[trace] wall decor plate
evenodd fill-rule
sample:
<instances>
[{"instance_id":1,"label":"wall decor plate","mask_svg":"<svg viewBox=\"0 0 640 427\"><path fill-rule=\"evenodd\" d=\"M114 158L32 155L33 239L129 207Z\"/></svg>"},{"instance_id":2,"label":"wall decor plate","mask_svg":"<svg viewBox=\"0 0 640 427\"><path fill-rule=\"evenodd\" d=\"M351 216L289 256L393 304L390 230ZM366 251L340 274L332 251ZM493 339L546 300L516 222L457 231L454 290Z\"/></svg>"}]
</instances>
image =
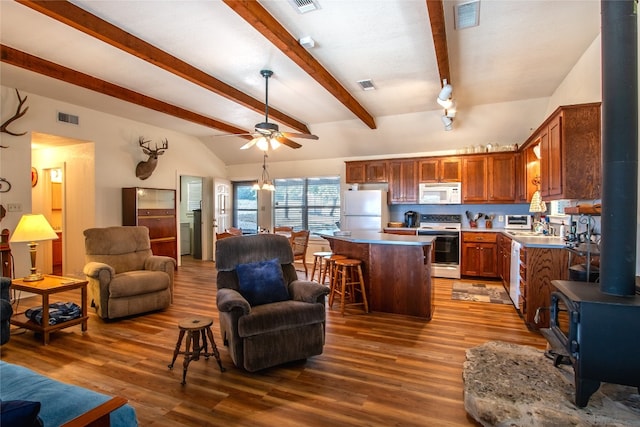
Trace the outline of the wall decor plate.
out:
<instances>
[{"instance_id":1,"label":"wall decor plate","mask_svg":"<svg viewBox=\"0 0 640 427\"><path fill-rule=\"evenodd\" d=\"M32 166L31 171L31 183L32 187L35 187L38 181L38 173L36 168Z\"/></svg>"}]
</instances>

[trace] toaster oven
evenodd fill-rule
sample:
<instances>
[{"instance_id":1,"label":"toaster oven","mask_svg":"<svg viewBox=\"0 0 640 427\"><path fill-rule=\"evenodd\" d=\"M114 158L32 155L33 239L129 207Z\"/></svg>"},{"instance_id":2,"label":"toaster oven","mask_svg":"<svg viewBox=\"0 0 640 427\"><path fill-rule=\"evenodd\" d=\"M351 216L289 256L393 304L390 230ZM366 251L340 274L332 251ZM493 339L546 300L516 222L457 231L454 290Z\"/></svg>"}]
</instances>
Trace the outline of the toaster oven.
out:
<instances>
[{"instance_id":1,"label":"toaster oven","mask_svg":"<svg viewBox=\"0 0 640 427\"><path fill-rule=\"evenodd\" d=\"M506 214L505 217L505 229L531 230L532 226L532 219L530 215L520 215Z\"/></svg>"}]
</instances>

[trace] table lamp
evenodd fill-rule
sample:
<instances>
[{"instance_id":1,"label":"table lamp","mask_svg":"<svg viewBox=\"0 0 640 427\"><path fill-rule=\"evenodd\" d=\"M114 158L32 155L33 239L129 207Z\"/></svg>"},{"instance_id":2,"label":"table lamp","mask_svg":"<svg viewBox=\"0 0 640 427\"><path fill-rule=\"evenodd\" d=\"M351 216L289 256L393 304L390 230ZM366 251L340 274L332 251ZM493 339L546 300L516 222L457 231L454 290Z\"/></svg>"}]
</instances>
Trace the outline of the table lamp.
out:
<instances>
[{"instance_id":1,"label":"table lamp","mask_svg":"<svg viewBox=\"0 0 640 427\"><path fill-rule=\"evenodd\" d=\"M10 243L27 242L30 249L31 265L30 274L22 279L27 282L42 280L44 278L42 274L36 273L36 253L38 244L37 241L54 240L59 238L56 233L42 214L24 214L21 218L14 232L10 238Z\"/></svg>"}]
</instances>

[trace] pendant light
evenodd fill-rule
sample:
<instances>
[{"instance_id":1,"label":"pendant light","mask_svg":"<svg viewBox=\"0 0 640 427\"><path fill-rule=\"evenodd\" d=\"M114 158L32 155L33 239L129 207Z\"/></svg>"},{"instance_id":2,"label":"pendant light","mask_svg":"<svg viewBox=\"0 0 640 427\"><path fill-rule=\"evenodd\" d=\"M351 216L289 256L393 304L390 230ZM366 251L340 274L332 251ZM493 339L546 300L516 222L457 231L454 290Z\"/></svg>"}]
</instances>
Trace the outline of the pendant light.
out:
<instances>
[{"instance_id":1,"label":"pendant light","mask_svg":"<svg viewBox=\"0 0 640 427\"><path fill-rule=\"evenodd\" d=\"M253 190L262 190L275 191L275 187L269 176L266 165L266 161L267 155L265 151L263 159L262 173L260 178L252 187Z\"/></svg>"}]
</instances>

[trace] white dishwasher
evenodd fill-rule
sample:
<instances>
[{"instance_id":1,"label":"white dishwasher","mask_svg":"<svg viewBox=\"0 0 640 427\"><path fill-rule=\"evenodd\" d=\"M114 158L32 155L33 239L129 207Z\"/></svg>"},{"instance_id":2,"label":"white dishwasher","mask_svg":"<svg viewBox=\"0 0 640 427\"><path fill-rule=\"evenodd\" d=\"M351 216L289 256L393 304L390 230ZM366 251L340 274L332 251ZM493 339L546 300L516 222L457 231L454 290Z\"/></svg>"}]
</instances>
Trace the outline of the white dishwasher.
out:
<instances>
[{"instance_id":1,"label":"white dishwasher","mask_svg":"<svg viewBox=\"0 0 640 427\"><path fill-rule=\"evenodd\" d=\"M520 277L520 254L521 244L515 240L512 239L511 248L510 278L510 297L516 309L519 309L520 285L519 287Z\"/></svg>"}]
</instances>

